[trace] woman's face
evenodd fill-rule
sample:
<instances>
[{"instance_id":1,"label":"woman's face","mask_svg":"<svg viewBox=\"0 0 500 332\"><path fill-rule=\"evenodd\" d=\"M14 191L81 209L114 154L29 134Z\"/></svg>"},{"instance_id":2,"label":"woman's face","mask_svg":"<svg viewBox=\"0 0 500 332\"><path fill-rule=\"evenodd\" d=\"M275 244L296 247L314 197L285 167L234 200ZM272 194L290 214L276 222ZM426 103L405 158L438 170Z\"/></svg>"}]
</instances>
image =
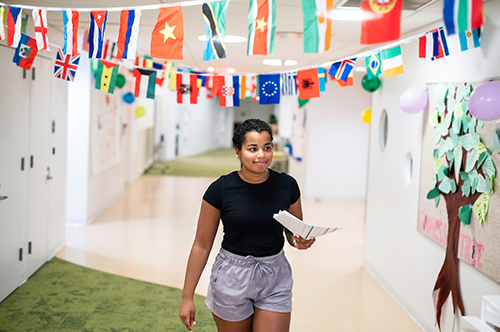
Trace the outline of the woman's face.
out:
<instances>
[{"instance_id":1,"label":"woman's face","mask_svg":"<svg viewBox=\"0 0 500 332\"><path fill-rule=\"evenodd\" d=\"M244 168L253 173L258 173L265 172L271 163L273 155L271 138L268 132L264 131L260 133L254 131L246 133L244 142L243 142L241 151L236 150L242 163L242 169Z\"/></svg>"}]
</instances>

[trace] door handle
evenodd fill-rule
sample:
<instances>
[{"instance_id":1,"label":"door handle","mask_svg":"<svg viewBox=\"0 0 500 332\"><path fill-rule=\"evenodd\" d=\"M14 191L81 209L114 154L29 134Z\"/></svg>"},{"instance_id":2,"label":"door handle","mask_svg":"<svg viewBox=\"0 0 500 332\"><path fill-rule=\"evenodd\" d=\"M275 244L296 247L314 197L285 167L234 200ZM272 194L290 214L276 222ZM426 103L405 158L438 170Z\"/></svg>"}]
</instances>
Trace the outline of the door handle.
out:
<instances>
[{"instance_id":1,"label":"door handle","mask_svg":"<svg viewBox=\"0 0 500 332\"><path fill-rule=\"evenodd\" d=\"M8 198L8 196L0 196L0 201L3 200L9 199Z\"/></svg>"},{"instance_id":2,"label":"door handle","mask_svg":"<svg viewBox=\"0 0 500 332\"><path fill-rule=\"evenodd\" d=\"M46 179L48 180L52 180L53 178L50 173L50 167L47 167L48 174Z\"/></svg>"}]
</instances>

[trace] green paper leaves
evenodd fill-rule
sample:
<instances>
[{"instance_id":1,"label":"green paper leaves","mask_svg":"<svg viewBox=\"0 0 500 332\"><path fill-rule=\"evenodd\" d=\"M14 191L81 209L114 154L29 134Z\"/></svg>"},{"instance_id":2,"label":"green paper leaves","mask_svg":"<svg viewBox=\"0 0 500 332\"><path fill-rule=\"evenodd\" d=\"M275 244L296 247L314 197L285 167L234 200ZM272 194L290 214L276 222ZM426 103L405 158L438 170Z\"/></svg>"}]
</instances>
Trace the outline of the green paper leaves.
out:
<instances>
[{"instance_id":1,"label":"green paper leaves","mask_svg":"<svg viewBox=\"0 0 500 332\"><path fill-rule=\"evenodd\" d=\"M461 142L463 146L466 151L470 151L473 148L477 147L477 146L479 142L479 135L475 134L466 134L459 137L460 144Z\"/></svg>"},{"instance_id":2,"label":"green paper leaves","mask_svg":"<svg viewBox=\"0 0 500 332\"><path fill-rule=\"evenodd\" d=\"M427 199L433 199L439 196L440 196L440 192L438 188L433 188L433 189L429 191L427 195Z\"/></svg>"},{"instance_id":3,"label":"green paper leaves","mask_svg":"<svg viewBox=\"0 0 500 332\"><path fill-rule=\"evenodd\" d=\"M492 176L495 177L496 175L496 169L494 164L491 158L487 157L484 163L483 168L485 172L488 176Z\"/></svg>"},{"instance_id":4,"label":"green paper leaves","mask_svg":"<svg viewBox=\"0 0 500 332\"><path fill-rule=\"evenodd\" d=\"M439 183L438 189L445 194L448 194L451 190L452 192L452 185L451 182L453 181L446 177L445 176L440 184ZM454 180L453 183L454 185Z\"/></svg>"},{"instance_id":5,"label":"green paper leaves","mask_svg":"<svg viewBox=\"0 0 500 332\"><path fill-rule=\"evenodd\" d=\"M494 152L499 153L500 151L500 129L494 129L493 135L494 151Z\"/></svg>"},{"instance_id":6,"label":"green paper leaves","mask_svg":"<svg viewBox=\"0 0 500 332\"><path fill-rule=\"evenodd\" d=\"M467 159L467 161L465 171L468 172L472 171L474 169L476 162L478 158L478 153L476 149L474 147L469 153Z\"/></svg>"},{"instance_id":7,"label":"green paper leaves","mask_svg":"<svg viewBox=\"0 0 500 332\"><path fill-rule=\"evenodd\" d=\"M489 207L489 196L487 193L483 193L476 201L474 204L474 210L475 214L481 225L482 225L487 215Z\"/></svg>"},{"instance_id":8,"label":"green paper leaves","mask_svg":"<svg viewBox=\"0 0 500 332\"><path fill-rule=\"evenodd\" d=\"M470 224L470 220L472 209L473 208L469 205L467 205L459 208L459 212L458 215L464 226L468 225Z\"/></svg>"},{"instance_id":9,"label":"green paper leaves","mask_svg":"<svg viewBox=\"0 0 500 332\"><path fill-rule=\"evenodd\" d=\"M456 146L453 151L455 162L455 176L457 179L461 168L462 162L463 151L461 146Z\"/></svg>"}]
</instances>

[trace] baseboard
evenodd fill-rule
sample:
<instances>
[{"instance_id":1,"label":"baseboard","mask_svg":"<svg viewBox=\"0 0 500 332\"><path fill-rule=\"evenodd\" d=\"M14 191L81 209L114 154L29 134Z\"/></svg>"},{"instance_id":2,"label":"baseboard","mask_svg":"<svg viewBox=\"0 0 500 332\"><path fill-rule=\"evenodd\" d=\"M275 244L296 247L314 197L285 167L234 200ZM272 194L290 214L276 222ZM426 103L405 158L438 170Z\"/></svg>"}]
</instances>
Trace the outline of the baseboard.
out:
<instances>
[{"instance_id":1,"label":"baseboard","mask_svg":"<svg viewBox=\"0 0 500 332\"><path fill-rule=\"evenodd\" d=\"M425 318L402 297L391 287L389 283L384 280L377 272L375 268L365 259L364 262L364 268L394 300L412 319L423 331L428 332L438 332L438 330L429 324Z\"/></svg>"},{"instance_id":2,"label":"baseboard","mask_svg":"<svg viewBox=\"0 0 500 332\"><path fill-rule=\"evenodd\" d=\"M118 200L124 192L124 190L121 191L110 199L110 200L99 209L90 216L87 219L86 225L89 225L96 219L106 210Z\"/></svg>"}]
</instances>

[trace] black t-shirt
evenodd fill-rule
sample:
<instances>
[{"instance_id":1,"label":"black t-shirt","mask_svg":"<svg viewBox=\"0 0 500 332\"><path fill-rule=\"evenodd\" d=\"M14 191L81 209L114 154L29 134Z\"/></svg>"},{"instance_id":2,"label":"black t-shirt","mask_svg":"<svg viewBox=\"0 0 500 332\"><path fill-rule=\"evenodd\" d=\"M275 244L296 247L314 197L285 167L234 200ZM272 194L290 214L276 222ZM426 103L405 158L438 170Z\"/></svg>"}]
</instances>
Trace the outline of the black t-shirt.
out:
<instances>
[{"instance_id":1,"label":"black t-shirt","mask_svg":"<svg viewBox=\"0 0 500 332\"><path fill-rule=\"evenodd\" d=\"M224 231L222 247L235 254L244 256L251 255L255 257L261 257L274 255L280 252L284 245L283 226L273 218L273 214L277 213L281 210L288 210L290 206L300 198L300 191L296 179L284 173L279 173L269 169L269 177L264 183L254 184L243 181L237 171L222 176L210 185L203 197L206 202L220 210Z\"/></svg>"}]
</instances>

